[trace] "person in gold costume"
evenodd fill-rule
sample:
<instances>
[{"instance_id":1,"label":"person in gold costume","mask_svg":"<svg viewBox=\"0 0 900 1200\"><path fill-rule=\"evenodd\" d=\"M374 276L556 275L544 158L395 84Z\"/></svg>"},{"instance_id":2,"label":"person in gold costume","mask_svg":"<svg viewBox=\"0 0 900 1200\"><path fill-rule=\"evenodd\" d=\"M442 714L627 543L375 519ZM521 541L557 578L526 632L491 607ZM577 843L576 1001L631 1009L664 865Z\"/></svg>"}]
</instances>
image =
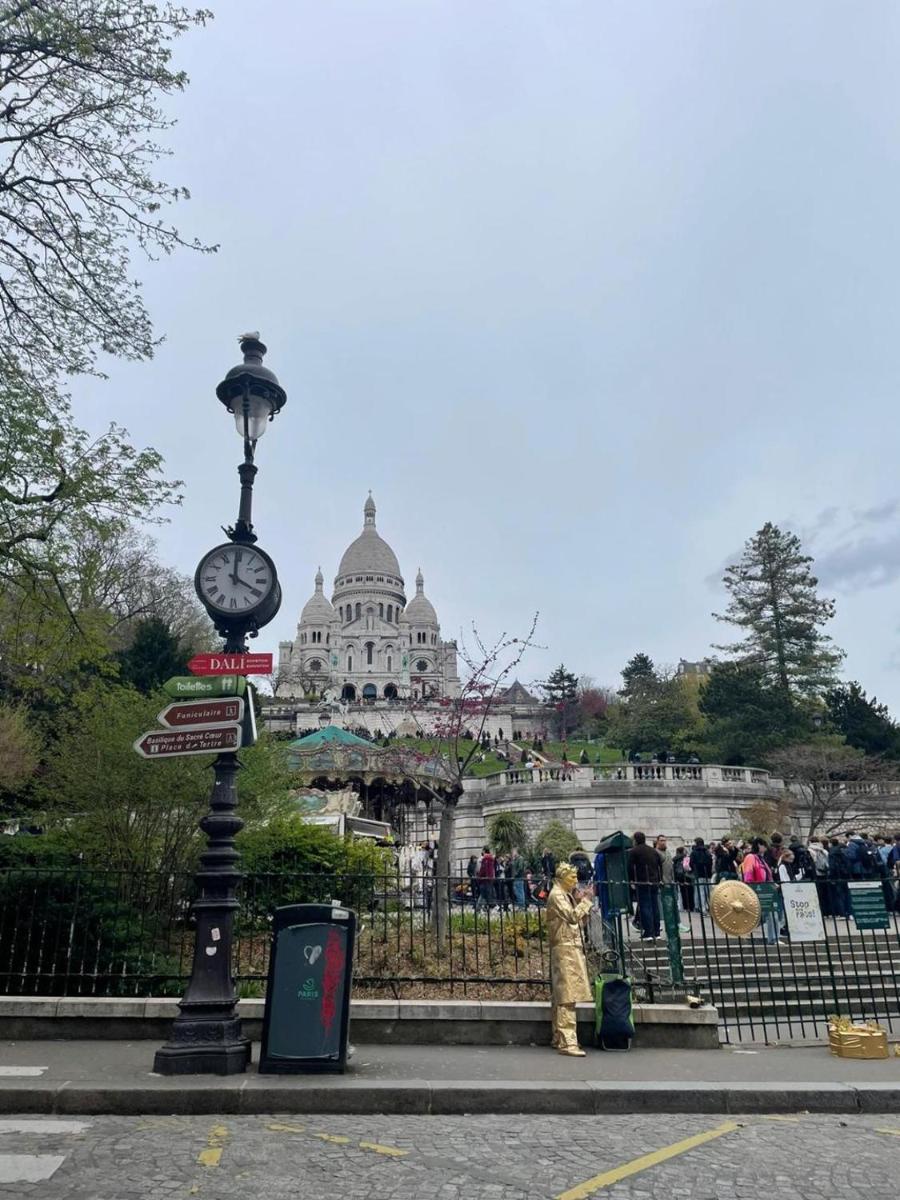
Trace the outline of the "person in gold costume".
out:
<instances>
[{"instance_id":1,"label":"person in gold costume","mask_svg":"<svg viewBox=\"0 0 900 1200\"><path fill-rule=\"evenodd\" d=\"M577 871L571 864L561 864L557 869L547 903L546 916L550 952L552 1045L559 1053L580 1057L585 1055L578 1045L576 1027L576 1003L592 1000L581 928L592 908L589 888L585 893L577 892Z\"/></svg>"}]
</instances>

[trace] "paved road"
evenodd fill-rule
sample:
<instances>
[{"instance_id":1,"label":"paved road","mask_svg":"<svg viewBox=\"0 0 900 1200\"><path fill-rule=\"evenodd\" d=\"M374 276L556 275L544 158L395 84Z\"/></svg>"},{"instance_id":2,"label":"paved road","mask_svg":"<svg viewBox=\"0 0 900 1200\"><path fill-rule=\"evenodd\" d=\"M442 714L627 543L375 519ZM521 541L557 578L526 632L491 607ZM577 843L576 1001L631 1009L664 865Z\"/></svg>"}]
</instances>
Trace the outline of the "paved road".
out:
<instances>
[{"instance_id":1,"label":"paved road","mask_svg":"<svg viewBox=\"0 0 900 1200\"><path fill-rule=\"evenodd\" d=\"M900 1116L707 1117L703 1116L628 1116L609 1118L439 1117L178 1117L4 1118L0 1123L0 1196L46 1200L171 1200L177 1196L224 1200L240 1197L369 1200L582 1200L593 1197L617 1200L757 1200L763 1194L785 1200L847 1200L896 1194Z\"/></svg>"}]
</instances>

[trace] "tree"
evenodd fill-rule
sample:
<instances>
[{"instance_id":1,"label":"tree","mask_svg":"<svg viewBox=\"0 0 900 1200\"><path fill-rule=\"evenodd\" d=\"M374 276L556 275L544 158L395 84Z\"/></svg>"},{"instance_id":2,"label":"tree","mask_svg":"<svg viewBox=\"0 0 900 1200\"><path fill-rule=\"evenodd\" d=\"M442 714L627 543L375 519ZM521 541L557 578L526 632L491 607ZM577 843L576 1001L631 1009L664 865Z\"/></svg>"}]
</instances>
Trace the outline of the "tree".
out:
<instances>
[{"instance_id":1,"label":"tree","mask_svg":"<svg viewBox=\"0 0 900 1200\"><path fill-rule=\"evenodd\" d=\"M501 700L508 683L527 652L533 645L537 619L536 613L525 637L512 637L503 632L493 643L486 642L473 625L471 646L461 642L460 656L467 672L457 697L442 697L436 709L434 700L422 700L404 705L404 710L418 726L419 736L431 743L428 752L411 752L405 747L397 747L392 771L423 791L441 807L435 875L443 884L436 888L432 912L439 949L444 950L449 936L449 893L444 881L448 881L457 807L488 728L489 719Z\"/></svg>"},{"instance_id":2,"label":"tree","mask_svg":"<svg viewBox=\"0 0 900 1200\"><path fill-rule=\"evenodd\" d=\"M700 688L699 709L706 722L703 736L705 756L713 761L737 765L760 764L770 751L811 732L803 713L780 688L769 682L760 665L735 662L715 663L709 677Z\"/></svg>"},{"instance_id":3,"label":"tree","mask_svg":"<svg viewBox=\"0 0 900 1200\"><path fill-rule=\"evenodd\" d=\"M646 653L639 652L631 658L622 671L623 686L619 694L627 700L654 688L658 682L659 677L652 659Z\"/></svg>"},{"instance_id":4,"label":"tree","mask_svg":"<svg viewBox=\"0 0 900 1200\"><path fill-rule=\"evenodd\" d=\"M609 709L609 723L606 740L609 745L633 752L677 751L696 741L698 734L697 714L680 678L667 671L658 671L647 655L639 654L633 657L622 671L623 687L619 693L620 701Z\"/></svg>"},{"instance_id":5,"label":"tree","mask_svg":"<svg viewBox=\"0 0 900 1200\"><path fill-rule=\"evenodd\" d=\"M35 730L29 722L25 708L2 705L0 709L0 792L12 792L30 779L38 767L39 757L39 743Z\"/></svg>"},{"instance_id":6,"label":"tree","mask_svg":"<svg viewBox=\"0 0 900 1200\"><path fill-rule=\"evenodd\" d=\"M123 587L124 572L107 570L110 562L120 562L127 549L136 545L131 521L159 521L162 506L180 501L179 484L163 478L161 456L153 449L136 450L128 440L126 432L114 425L101 437L93 439L72 420L68 398L48 386L39 389L18 372L0 386L0 638L3 644L2 677L16 689L52 689L59 677L83 662L96 662L109 654L109 632L126 614L115 611L133 583ZM15 394L12 403L2 403L4 387Z\"/></svg>"},{"instance_id":7,"label":"tree","mask_svg":"<svg viewBox=\"0 0 900 1200\"><path fill-rule=\"evenodd\" d=\"M836 736L822 736L808 742L787 746L770 754L765 763L773 773L782 778L792 793L794 812L803 822L807 839L817 833L833 833L850 825L884 819L887 805L882 782L896 771L886 770L884 762L866 756L861 751L846 745Z\"/></svg>"},{"instance_id":8,"label":"tree","mask_svg":"<svg viewBox=\"0 0 900 1200\"><path fill-rule=\"evenodd\" d=\"M576 676L567 670L561 663L540 686L544 693L547 706L551 709L558 736L561 740L565 740L577 723L578 682Z\"/></svg>"},{"instance_id":9,"label":"tree","mask_svg":"<svg viewBox=\"0 0 900 1200\"><path fill-rule=\"evenodd\" d=\"M169 677L186 674L190 652L184 650L166 622L156 616L138 622L131 645L118 655L121 682L147 695L159 689Z\"/></svg>"},{"instance_id":10,"label":"tree","mask_svg":"<svg viewBox=\"0 0 900 1200\"><path fill-rule=\"evenodd\" d=\"M848 744L861 750L870 755L884 755L894 758L900 756L900 731L890 715L886 705L879 703L875 697L870 700L858 682L852 681L839 685L828 692L825 699L831 724L836 732L844 737Z\"/></svg>"},{"instance_id":11,"label":"tree","mask_svg":"<svg viewBox=\"0 0 900 1200\"><path fill-rule=\"evenodd\" d=\"M502 812L497 814L490 820L488 830L488 839L495 852L508 855L515 846L523 852L527 851L528 837L524 822L518 814L507 812Z\"/></svg>"},{"instance_id":12,"label":"tree","mask_svg":"<svg viewBox=\"0 0 900 1200\"><path fill-rule=\"evenodd\" d=\"M198 241L188 242L160 216L163 206L188 196L188 191L154 178L153 168L165 151L154 139L174 122L163 108L163 99L186 88L187 76L171 67L171 44L188 29L205 23L211 13L131 0L12 0L0 16L0 86L5 154L0 169L0 306L7 363L0 365L0 379L17 360L27 378L44 382L63 374L93 370L98 351L132 359L150 357L154 344L151 324L135 281L129 277L131 251L137 245L151 257L184 246L205 250Z\"/></svg>"},{"instance_id":13,"label":"tree","mask_svg":"<svg viewBox=\"0 0 900 1200\"><path fill-rule=\"evenodd\" d=\"M814 559L803 554L799 538L768 523L746 542L740 562L728 567L722 580L730 598L725 614L712 614L719 620L738 627L745 636L735 644L715 647L730 653L737 662L760 667L768 681L789 698L818 696L834 682L835 673L844 655L821 630L834 615L834 601L817 596L818 581L809 568Z\"/></svg>"},{"instance_id":14,"label":"tree","mask_svg":"<svg viewBox=\"0 0 900 1200\"><path fill-rule=\"evenodd\" d=\"M36 788L36 802L42 807L49 825L63 827L89 863L129 871L177 872L187 870L203 844L196 822L208 810L211 781L207 757L185 757L156 762L140 759L131 746L139 735L157 724L156 715L169 699L161 693L145 696L135 690L97 680L92 687L79 692L59 720L61 727ZM291 779L285 747L262 735L256 746L241 752L240 815L247 823L264 823L286 808Z\"/></svg>"},{"instance_id":15,"label":"tree","mask_svg":"<svg viewBox=\"0 0 900 1200\"><path fill-rule=\"evenodd\" d=\"M574 832L557 820L551 820L541 831L535 841L535 849L538 854L542 854L545 847L549 849L558 863L566 861L571 853L581 848L580 840Z\"/></svg>"}]
</instances>

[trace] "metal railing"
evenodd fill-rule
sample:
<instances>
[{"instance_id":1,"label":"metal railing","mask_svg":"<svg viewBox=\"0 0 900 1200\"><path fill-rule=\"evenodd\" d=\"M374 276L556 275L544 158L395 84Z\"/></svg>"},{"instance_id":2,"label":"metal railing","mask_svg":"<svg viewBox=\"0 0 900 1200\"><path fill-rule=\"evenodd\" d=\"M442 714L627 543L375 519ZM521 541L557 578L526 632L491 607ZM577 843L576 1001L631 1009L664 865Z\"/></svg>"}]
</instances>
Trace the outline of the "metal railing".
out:
<instances>
[{"instance_id":1,"label":"metal railing","mask_svg":"<svg viewBox=\"0 0 900 1200\"><path fill-rule=\"evenodd\" d=\"M771 1041L821 1037L829 1014L878 1020L900 1031L900 915L895 881L872 881L883 893L887 926L867 929L850 912L848 883L823 880L802 885L823 914L822 938L799 942L784 925L779 888L771 884L775 912L746 938L728 936L712 922L706 910L708 885L608 885L584 931L591 973L620 969L632 978L639 1001L682 1001L696 993L719 1009L721 1035L725 1041ZM359 929L354 966L356 994L362 997L541 999L549 994L549 957L541 887L532 894L526 881L475 881L456 875L444 880L414 876L322 873L248 874L241 885L234 932L233 965L240 995L264 995L274 909L290 903L339 901L359 913ZM192 882L189 876L77 869L10 869L0 871L0 994L78 996L181 996L189 974L193 951ZM441 890L449 903L446 937L439 938L434 909Z\"/></svg>"},{"instance_id":2,"label":"metal railing","mask_svg":"<svg viewBox=\"0 0 900 1200\"><path fill-rule=\"evenodd\" d=\"M883 928L865 928L867 916L854 917L848 881L822 879L795 884L794 901L803 909L822 913L820 936L805 941L785 911L781 884L760 885L764 911L761 923L747 937L728 936L711 920L708 909L710 882L686 883L665 888L647 884L628 887L629 903L618 915L612 912L605 926L611 934L621 929L620 959L634 982L638 998L651 1001L683 1000L692 992L718 1007L721 1038L729 1042L822 1039L829 1016L836 1013L857 1020L878 1020L891 1030L900 1030L900 916L896 881L872 879L869 891L880 889L884 903ZM667 929L660 910L665 892L677 913L675 930ZM654 903L660 905L659 937L647 938L644 931ZM640 896L645 910L642 925Z\"/></svg>"},{"instance_id":3,"label":"metal railing","mask_svg":"<svg viewBox=\"0 0 900 1200\"><path fill-rule=\"evenodd\" d=\"M358 995L417 998L491 993L497 999L546 996L550 969L541 902L511 881L485 882L474 895L466 875L442 879L393 873L340 875L325 873L248 874L240 884L233 943L233 972L241 995L264 995L273 913L282 904L339 902L354 909L360 917L354 964L355 989ZM190 876L96 870L15 868L0 871L0 994L98 996L181 995L190 973L194 937L191 911L195 888ZM435 910L439 890L447 897L446 936L439 936Z\"/></svg>"}]
</instances>

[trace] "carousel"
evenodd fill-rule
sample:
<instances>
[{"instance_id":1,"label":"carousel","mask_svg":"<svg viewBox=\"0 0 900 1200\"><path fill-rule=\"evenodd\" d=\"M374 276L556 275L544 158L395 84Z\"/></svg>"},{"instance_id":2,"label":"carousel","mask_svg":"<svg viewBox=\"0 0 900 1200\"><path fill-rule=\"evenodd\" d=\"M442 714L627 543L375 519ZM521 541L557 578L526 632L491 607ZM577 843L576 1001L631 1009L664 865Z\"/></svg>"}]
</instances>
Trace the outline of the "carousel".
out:
<instances>
[{"instance_id":1,"label":"carousel","mask_svg":"<svg viewBox=\"0 0 900 1200\"><path fill-rule=\"evenodd\" d=\"M338 833L346 832L404 844L415 844L436 839L442 798L455 786L445 760L439 753L429 755L398 743L379 745L331 723L288 744L289 762L295 781L295 798L306 819L333 826Z\"/></svg>"}]
</instances>

